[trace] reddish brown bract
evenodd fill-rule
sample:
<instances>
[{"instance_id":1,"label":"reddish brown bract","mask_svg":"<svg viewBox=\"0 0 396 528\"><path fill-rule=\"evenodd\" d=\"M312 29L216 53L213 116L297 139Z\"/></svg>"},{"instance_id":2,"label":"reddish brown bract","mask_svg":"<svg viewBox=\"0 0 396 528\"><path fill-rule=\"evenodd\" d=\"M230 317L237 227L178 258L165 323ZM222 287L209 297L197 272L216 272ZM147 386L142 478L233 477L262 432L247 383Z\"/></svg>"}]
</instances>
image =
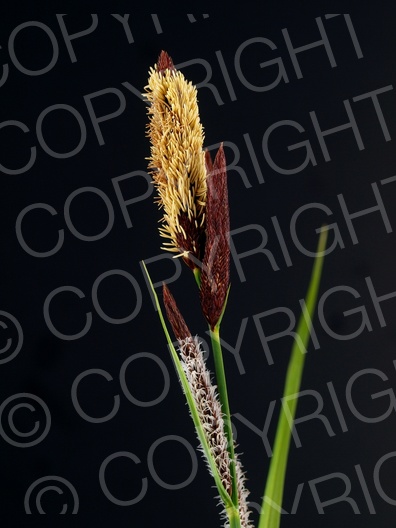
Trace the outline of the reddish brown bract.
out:
<instances>
[{"instance_id":1,"label":"reddish brown bract","mask_svg":"<svg viewBox=\"0 0 396 528\"><path fill-rule=\"evenodd\" d=\"M168 69L173 71L177 70L176 69L171 58L168 54L168 53L162 50L159 56L157 63L157 68L159 72L162 72Z\"/></svg>"},{"instance_id":2,"label":"reddish brown bract","mask_svg":"<svg viewBox=\"0 0 396 528\"><path fill-rule=\"evenodd\" d=\"M168 319L171 325L176 338L179 341L186 339L187 337L191 337L191 334L186 324L184 319L179 310L177 306L174 298L166 284L164 282L163 287L163 296L164 304L166 311Z\"/></svg>"},{"instance_id":3,"label":"reddish brown bract","mask_svg":"<svg viewBox=\"0 0 396 528\"><path fill-rule=\"evenodd\" d=\"M210 156L206 153L207 183L206 224L206 242L201 277L201 287L200 294L202 311L212 330L216 326L222 312L227 295L229 285L230 261L229 230L229 212L227 183L226 162L222 144L217 153L212 167Z\"/></svg>"}]
</instances>

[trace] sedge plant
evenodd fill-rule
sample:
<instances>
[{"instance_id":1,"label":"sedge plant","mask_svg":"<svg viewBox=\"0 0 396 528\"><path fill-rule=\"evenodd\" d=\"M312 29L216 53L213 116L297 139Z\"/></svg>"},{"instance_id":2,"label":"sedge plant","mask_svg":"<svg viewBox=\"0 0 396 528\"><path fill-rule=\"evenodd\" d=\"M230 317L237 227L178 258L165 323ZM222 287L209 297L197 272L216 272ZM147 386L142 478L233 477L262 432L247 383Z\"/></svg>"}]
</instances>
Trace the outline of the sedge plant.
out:
<instances>
[{"instance_id":1,"label":"sedge plant","mask_svg":"<svg viewBox=\"0 0 396 528\"><path fill-rule=\"evenodd\" d=\"M193 273L199 291L200 307L209 327L214 363L214 377L207 367L199 340L192 335L168 287L163 285L163 302L167 319L177 342L177 351L170 335L161 305L146 268L145 268L174 365L179 378L208 468L212 475L224 509L225 528L251 528L253 524L249 517L248 492L245 483L246 479L233 437L226 375L221 345L220 328L226 307L230 288L230 256L229 233L230 229L226 164L223 146L220 146L213 160L203 147L204 136L197 103L197 90L174 65L168 54L163 51L154 67L150 69L145 95L149 104L148 109L149 120L147 131L151 144L149 167L157 193L157 202L163 213L159 231L164 240L163 249L174 253L174 258L181 258ZM285 381L284 396L289 403L281 409L259 520L258 528L279 528L280 516L292 427L298 399L288 397L299 393L308 341L319 288L327 231L324 227L320 235L317 253L303 311L299 321Z\"/></svg>"}]
</instances>

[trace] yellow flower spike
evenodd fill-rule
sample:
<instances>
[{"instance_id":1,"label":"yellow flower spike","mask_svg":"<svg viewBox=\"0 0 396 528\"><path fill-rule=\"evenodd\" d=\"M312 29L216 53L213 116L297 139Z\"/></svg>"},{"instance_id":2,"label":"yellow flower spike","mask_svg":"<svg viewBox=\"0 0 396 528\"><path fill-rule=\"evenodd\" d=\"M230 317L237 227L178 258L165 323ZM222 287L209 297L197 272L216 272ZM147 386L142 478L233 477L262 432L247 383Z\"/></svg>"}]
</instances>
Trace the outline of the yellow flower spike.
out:
<instances>
[{"instance_id":1,"label":"yellow flower spike","mask_svg":"<svg viewBox=\"0 0 396 528\"><path fill-rule=\"evenodd\" d=\"M151 155L149 159L149 168L158 193L157 203L164 211L159 234L168 239L168 243L162 249L176 253L194 270L196 266L194 259L202 260L203 243L205 227L204 216L206 201L206 171L203 147L204 133L199 117L196 88L186 80L182 73L176 70L171 59L165 52L161 52L158 62L149 72L149 79L145 95L150 104L148 111L149 116L148 133L151 143Z\"/></svg>"}]
</instances>

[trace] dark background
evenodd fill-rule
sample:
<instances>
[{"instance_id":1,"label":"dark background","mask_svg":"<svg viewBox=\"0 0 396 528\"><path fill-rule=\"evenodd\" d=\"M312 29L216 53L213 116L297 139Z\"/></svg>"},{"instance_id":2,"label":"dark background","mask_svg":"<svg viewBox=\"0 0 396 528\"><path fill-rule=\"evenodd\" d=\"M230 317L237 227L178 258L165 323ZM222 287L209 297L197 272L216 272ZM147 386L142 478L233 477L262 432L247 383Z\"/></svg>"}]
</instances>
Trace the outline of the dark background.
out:
<instances>
[{"instance_id":1,"label":"dark background","mask_svg":"<svg viewBox=\"0 0 396 528\"><path fill-rule=\"evenodd\" d=\"M45 423L43 410L15 409L13 434L8 423L9 410L17 401L1 407L1 515L5 526L20 526L25 514L24 497L35 480L50 476L62 477L75 487L80 506L70 526L186 526L219 525L214 488L199 453L197 476L183 489L165 489L159 479L174 486L189 478L192 458L178 440L156 441L173 434L196 447L197 441L139 262L161 255L157 223L160 216L151 196L126 207L133 226L127 227L113 184L115 178L138 170L139 174L120 183L125 201L143 195L148 189L144 174L150 144L145 136L146 108L138 96L161 49L167 49L176 64L191 62L181 69L194 84L202 83L210 66L212 88L202 87L198 93L206 146L224 141L228 160L234 157L231 144L237 145L245 180L237 170L229 170L231 229L244 231L233 238L238 254L261 244L260 226L266 230L277 271L262 252L240 260L246 278L243 282L232 262L232 289L221 335L234 348L239 334L243 374L230 351L224 350L232 411L246 420L233 419L253 503L260 503L269 460L261 437L251 427L263 428L271 401L277 401L268 436L272 444L292 338L286 337L269 342L274 364L268 364L253 316L282 306L298 316L314 260L297 247L289 228L296 209L315 202L327 206L332 214L310 208L297 221L297 236L304 247L314 252L321 223L336 224L344 247L337 246L325 259L321 294L341 286L324 304L325 320L332 331L348 337L362 324L361 306L366 310L368 325L355 338L337 339L315 318L318 346L309 348L302 389L312 392L300 399L298 418L316 411L318 393L323 400L322 420L312 419L297 425L301 448L292 444L283 507L290 513L298 485L304 483L296 514L283 516L282 526L389 526L395 515L396 424L394 388L396 384L394 298L382 303L385 324L381 326L367 287L367 276L380 296L395 291L395 187L379 183L394 175L396 120L394 88L377 96L390 137L385 138L371 98L353 102L353 98L394 84L396 59L394 13L360 10L350 16L363 56L358 58L343 15L328 19L323 12L308 13L295 3L293 8L203 15L130 15L130 43L120 22L110 15L99 14L96 30L71 42L76 58L73 62L55 15L3 17L0 24L0 63L9 69L1 88L1 124L13 119L26 125L28 130L3 125L0 129L1 165L15 170L27 164L31 147L37 147L34 166L18 175L1 172L2 189L1 226L2 243L1 310L15 317L23 330L23 347L13 360L1 364L0 403L19 393L33 394L46 403L52 418L48 436L32 447L14 446L8 439L26 443L30 437L19 435ZM119 383L120 366L130 357L144 352L158 357L170 380L169 391L160 403L148 407L127 398ZM125 377L129 393L139 401L151 402L164 391L164 376L152 357L136 357L128 366ZM193 332L205 336L195 284L186 266L171 288ZM268 127L283 120L296 121L305 131L282 125L270 135L269 151L276 164L290 170L304 162L305 148L288 151L287 146L309 140L316 162L293 174L281 174L268 165L261 142ZM325 137L330 159L325 161L309 113L314 111L323 131L348 122L343 100L349 100L365 149L359 150L351 128ZM323 45L297 54L303 78L297 77L281 30L286 27L295 48L320 39L316 16L323 22L336 63L332 68ZM351 213L375 206L372 184L377 183L391 225L387 230L378 211L353 219L358 243L354 244L337 196L342 195ZM54 326L63 334L75 334L84 327L87 311L92 313L92 326L82 338L70 340L57 338L45 322L43 307L48 294L65 285L80 289L85 297L63 292L54 298L49 308ZM118 394L120 408L113 418L98 424L84 420L73 405L71 389L76 377L92 368L108 372L108 379L94 374L82 379L77 396L86 414L97 419L110 413ZM74 235L65 221L64 205L70 195L85 186L99 189L103 196L83 191L71 202L70 217L77 233L89 237L102 233L110 220L102 196L108 197L115 220L107 235L93 242ZM23 249L16 235L16 220L23 209L39 202L56 210L33 209L21 222L26 245L38 252L50 251L58 241L58 230L64 230L64 244L55 254L39 259ZM133 453L137 459L117 458L106 469L106 483L113 496L124 502L138 496L145 478L148 492L134 505L124 506L111 502L100 487L99 470L106 457L119 452ZM65 502L72 513L72 496L66 489L62 497L54 490L43 494L41 504L45 513L57 515ZM99 124L104 144L99 144L84 97L91 94L94 113L101 118L120 108L120 92L127 103L120 114ZM287 317L279 312L261 319L264 332L269 336L287 328ZM275 81L278 66L259 67L261 63L280 58L288 79L270 89L253 91L245 85L267 86ZM90 15L73 14L62 18L70 35L90 27ZM158 260L149 266L155 283L168 278L176 269L170 260ZM96 310L91 291L98 276L118 269L133 276L135 287L122 275L111 272L98 286L98 300L107 320ZM0 335L1 347L17 343L17 331L6 316ZM246 83L234 67L237 50L251 38L268 38L277 48L253 42L243 52L239 63ZM352 389L353 404L364 417L378 418L376 424L359 418L347 401L346 389L353 375L359 375ZM67 156L79 143L81 132L70 106L83 120L87 139L78 153ZM277 218L290 258L288 266L271 218ZM58 103L69 107L50 111L43 117L41 145L36 130L42 112ZM54 36L59 53L46 74L33 74L49 65L54 51L48 33ZM16 29L12 55L8 38L20 24L33 21L45 24ZM132 313L141 298L142 304L131 321L113 324L107 318L122 319ZM349 499L326 506L325 502L343 494L350 483ZM321 516L313 493L316 488L325 511ZM36 516L35 489L29 502ZM359 377L362 369L377 369ZM131 83L134 93L122 83ZM66 156L51 155L48 149Z\"/></svg>"}]
</instances>

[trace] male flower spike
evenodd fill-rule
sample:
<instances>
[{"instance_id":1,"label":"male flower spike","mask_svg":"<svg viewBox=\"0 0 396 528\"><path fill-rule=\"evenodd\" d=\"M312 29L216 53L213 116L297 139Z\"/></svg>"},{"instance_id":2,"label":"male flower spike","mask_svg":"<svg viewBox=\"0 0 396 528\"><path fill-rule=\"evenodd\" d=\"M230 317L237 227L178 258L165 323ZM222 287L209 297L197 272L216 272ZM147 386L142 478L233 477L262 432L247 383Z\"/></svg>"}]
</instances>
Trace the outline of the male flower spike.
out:
<instances>
[{"instance_id":1,"label":"male flower spike","mask_svg":"<svg viewBox=\"0 0 396 528\"><path fill-rule=\"evenodd\" d=\"M148 111L149 116L148 133L151 143L151 155L149 159L149 166L158 194L157 202L164 212L159 232L167 240L163 244L163 249L173 252L182 257L192 270L197 269L197 260L202 262L205 230L206 179L205 155L203 149L203 128L199 119L196 88L186 80L182 73L176 70L171 59L166 52L162 51L156 65L150 69L148 84L146 88L146 97L150 104Z\"/></svg>"}]
</instances>

